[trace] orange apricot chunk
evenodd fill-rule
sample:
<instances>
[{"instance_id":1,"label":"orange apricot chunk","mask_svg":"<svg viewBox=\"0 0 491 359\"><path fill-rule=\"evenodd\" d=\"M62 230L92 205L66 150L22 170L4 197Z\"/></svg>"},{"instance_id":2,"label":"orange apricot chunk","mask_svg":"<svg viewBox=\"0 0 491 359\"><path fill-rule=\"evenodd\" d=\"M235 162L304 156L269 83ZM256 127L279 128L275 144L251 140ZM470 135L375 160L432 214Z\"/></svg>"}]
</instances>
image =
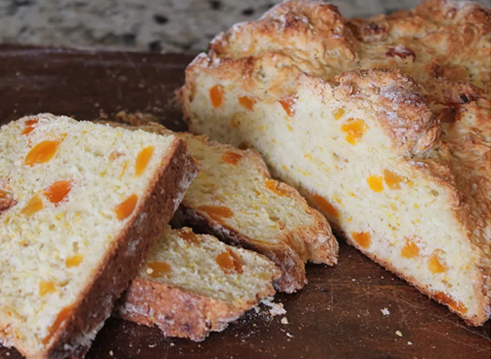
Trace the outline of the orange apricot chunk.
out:
<instances>
[{"instance_id":1,"label":"orange apricot chunk","mask_svg":"<svg viewBox=\"0 0 491 359\"><path fill-rule=\"evenodd\" d=\"M386 183L390 189L400 189L400 182L404 182L405 178L396 174L393 172L389 170L385 169L384 172L384 179Z\"/></svg>"},{"instance_id":2,"label":"orange apricot chunk","mask_svg":"<svg viewBox=\"0 0 491 359\"><path fill-rule=\"evenodd\" d=\"M437 250L432 253L432 254L428 260L428 267L431 273L433 274L437 274L446 272L447 268L445 264L439 259L438 253L441 250Z\"/></svg>"},{"instance_id":3,"label":"orange apricot chunk","mask_svg":"<svg viewBox=\"0 0 491 359\"><path fill-rule=\"evenodd\" d=\"M361 139L366 132L368 127L364 121L360 119L356 119L350 118L347 122L343 124L341 128L344 133L347 133L345 138L347 142L355 146Z\"/></svg>"},{"instance_id":4,"label":"orange apricot chunk","mask_svg":"<svg viewBox=\"0 0 491 359\"><path fill-rule=\"evenodd\" d=\"M203 211L207 213L212 219L219 220L222 218L230 218L233 216L233 212L230 208L223 206L217 206L203 205L198 207L198 209Z\"/></svg>"},{"instance_id":5,"label":"orange apricot chunk","mask_svg":"<svg viewBox=\"0 0 491 359\"><path fill-rule=\"evenodd\" d=\"M134 194L133 194L115 208L116 215L119 220L123 220L129 217L133 212L137 204L138 200L138 196Z\"/></svg>"},{"instance_id":6,"label":"orange apricot chunk","mask_svg":"<svg viewBox=\"0 0 491 359\"><path fill-rule=\"evenodd\" d=\"M337 208L329 202L326 198L316 194L312 195L312 199L315 203L320 208L325 212L332 217L336 218L340 218L340 214Z\"/></svg>"},{"instance_id":7,"label":"orange apricot chunk","mask_svg":"<svg viewBox=\"0 0 491 359\"><path fill-rule=\"evenodd\" d=\"M365 232L352 232L351 234L353 239L360 247L365 248L365 249L369 247L371 243L371 237L369 233Z\"/></svg>"},{"instance_id":8,"label":"orange apricot chunk","mask_svg":"<svg viewBox=\"0 0 491 359\"><path fill-rule=\"evenodd\" d=\"M241 153L230 151L228 151L222 154L222 161L228 164L235 165L237 165L239 161L243 158L243 155Z\"/></svg>"},{"instance_id":9,"label":"orange apricot chunk","mask_svg":"<svg viewBox=\"0 0 491 359\"><path fill-rule=\"evenodd\" d=\"M209 91L209 92L211 103L214 108L218 108L219 107L223 104L224 100L225 91L223 86L221 85L214 85Z\"/></svg>"},{"instance_id":10,"label":"orange apricot chunk","mask_svg":"<svg viewBox=\"0 0 491 359\"><path fill-rule=\"evenodd\" d=\"M196 245L197 245L201 242L200 241L198 237L195 233L191 231L181 230L179 234L179 235L183 240L189 244Z\"/></svg>"},{"instance_id":11,"label":"orange apricot chunk","mask_svg":"<svg viewBox=\"0 0 491 359\"><path fill-rule=\"evenodd\" d=\"M144 172L147 167L154 152L154 146L150 146L141 150L138 154L136 159L135 168L135 175L139 177Z\"/></svg>"},{"instance_id":12,"label":"orange apricot chunk","mask_svg":"<svg viewBox=\"0 0 491 359\"><path fill-rule=\"evenodd\" d=\"M234 252L229 249L228 250L219 254L216 258L216 262L225 273L239 273L239 274L243 272L243 264Z\"/></svg>"},{"instance_id":13,"label":"orange apricot chunk","mask_svg":"<svg viewBox=\"0 0 491 359\"><path fill-rule=\"evenodd\" d=\"M375 192L380 193L382 192L384 188L383 183L382 177L373 175L372 175L367 178L367 182L369 186L370 189Z\"/></svg>"},{"instance_id":14,"label":"orange apricot chunk","mask_svg":"<svg viewBox=\"0 0 491 359\"><path fill-rule=\"evenodd\" d=\"M289 117L291 117L295 115L296 108L295 108L298 97L294 96L290 96L279 100L279 102Z\"/></svg>"},{"instance_id":15,"label":"orange apricot chunk","mask_svg":"<svg viewBox=\"0 0 491 359\"><path fill-rule=\"evenodd\" d=\"M56 291L54 283L50 281L47 281L41 280L39 284L39 294L41 297Z\"/></svg>"},{"instance_id":16,"label":"orange apricot chunk","mask_svg":"<svg viewBox=\"0 0 491 359\"><path fill-rule=\"evenodd\" d=\"M57 205L67 197L72 188L72 181L62 180L52 183L48 188L44 190L44 194L48 199L53 204Z\"/></svg>"},{"instance_id":17,"label":"orange apricot chunk","mask_svg":"<svg viewBox=\"0 0 491 359\"><path fill-rule=\"evenodd\" d=\"M39 143L33 147L27 155L24 161L24 165L32 166L36 164L40 164L48 162L52 159L57 151L61 141L55 140L46 140Z\"/></svg>"},{"instance_id":18,"label":"orange apricot chunk","mask_svg":"<svg viewBox=\"0 0 491 359\"><path fill-rule=\"evenodd\" d=\"M459 312L463 314L465 314L468 312L468 308L461 302L456 300L450 296L444 293L439 291L434 294L435 299L440 302Z\"/></svg>"},{"instance_id":19,"label":"orange apricot chunk","mask_svg":"<svg viewBox=\"0 0 491 359\"><path fill-rule=\"evenodd\" d=\"M267 179L265 183L265 187L275 193L280 196L282 196L286 195L286 192L280 188L279 184L280 183L276 181L271 179Z\"/></svg>"},{"instance_id":20,"label":"orange apricot chunk","mask_svg":"<svg viewBox=\"0 0 491 359\"><path fill-rule=\"evenodd\" d=\"M344 109L340 108L336 109L333 113L334 118L337 120L338 120L343 116L345 112Z\"/></svg>"},{"instance_id":21,"label":"orange apricot chunk","mask_svg":"<svg viewBox=\"0 0 491 359\"><path fill-rule=\"evenodd\" d=\"M40 195L39 194L35 194L23 208L20 213L25 216L28 217L39 211L44 208L43 207L43 203Z\"/></svg>"},{"instance_id":22,"label":"orange apricot chunk","mask_svg":"<svg viewBox=\"0 0 491 359\"><path fill-rule=\"evenodd\" d=\"M25 127L21 133L22 135L26 135L32 132L35 128L38 122L38 120L36 117L35 119L31 119L24 122Z\"/></svg>"},{"instance_id":23,"label":"orange apricot chunk","mask_svg":"<svg viewBox=\"0 0 491 359\"><path fill-rule=\"evenodd\" d=\"M75 255L70 257L65 260L65 264L67 268L74 267L78 267L81 263L84 258L83 254L77 254Z\"/></svg>"},{"instance_id":24,"label":"orange apricot chunk","mask_svg":"<svg viewBox=\"0 0 491 359\"><path fill-rule=\"evenodd\" d=\"M67 320L72 311L73 307L73 305L69 305L61 310L58 315L54 322L50 327L48 331L49 334L43 339L43 344L47 344L55 333L57 332L65 320Z\"/></svg>"},{"instance_id":25,"label":"orange apricot chunk","mask_svg":"<svg viewBox=\"0 0 491 359\"><path fill-rule=\"evenodd\" d=\"M408 258L413 258L419 256L419 248L415 242L409 239L406 239L406 243L404 247L401 250L401 257Z\"/></svg>"},{"instance_id":26,"label":"orange apricot chunk","mask_svg":"<svg viewBox=\"0 0 491 359\"><path fill-rule=\"evenodd\" d=\"M147 266L151 270L147 270L147 273L150 277L155 278L160 278L166 275L168 275L172 272L172 268L168 263L161 261L156 261L154 262L149 262Z\"/></svg>"},{"instance_id":27,"label":"orange apricot chunk","mask_svg":"<svg viewBox=\"0 0 491 359\"><path fill-rule=\"evenodd\" d=\"M242 96L240 97L239 97L238 101L241 106L246 109L252 111L256 101L253 97L247 96Z\"/></svg>"}]
</instances>

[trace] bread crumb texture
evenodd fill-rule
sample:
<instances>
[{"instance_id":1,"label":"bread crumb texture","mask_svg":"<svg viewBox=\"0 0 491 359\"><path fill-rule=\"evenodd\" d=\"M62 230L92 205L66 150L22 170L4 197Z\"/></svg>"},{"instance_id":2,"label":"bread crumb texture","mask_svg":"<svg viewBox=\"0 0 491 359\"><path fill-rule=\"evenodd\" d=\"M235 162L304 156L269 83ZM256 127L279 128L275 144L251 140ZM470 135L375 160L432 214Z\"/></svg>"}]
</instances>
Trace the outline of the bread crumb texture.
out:
<instances>
[{"instance_id":1,"label":"bread crumb texture","mask_svg":"<svg viewBox=\"0 0 491 359\"><path fill-rule=\"evenodd\" d=\"M257 303L256 294L264 292L266 288L271 293L273 279L278 276L278 271L273 263L266 258L251 251L229 246L210 235L197 235L188 227L172 230L169 226L152 248L146 262L141 268L140 277L150 280L166 283L197 294L225 302L232 306L242 307L244 303ZM155 267L166 268L155 272ZM149 268L154 270L149 274Z\"/></svg>"},{"instance_id":2,"label":"bread crumb texture","mask_svg":"<svg viewBox=\"0 0 491 359\"><path fill-rule=\"evenodd\" d=\"M456 4L443 0L428 0L411 11L402 11L368 20L343 18L335 6L323 2L296 0L277 5L257 21L238 24L212 41L209 54L199 54L186 70L186 83L181 92L184 113L192 132L207 135L213 140L238 146L247 145L255 148L263 157L273 176L293 186L321 211L348 241L370 257L448 307L473 325L481 325L490 315L491 259L491 173L490 36L490 11L475 3ZM210 98L210 89L220 86L220 102ZM245 106L243 98L255 99L253 104Z\"/></svg>"},{"instance_id":3,"label":"bread crumb texture","mask_svg":"<svg viewBox=\"0 0 491 359\"><path fill-rule=\"evenodd\" d=\"M170 136L161 136L140 131L134 132L86 122L79 122L64 116L58 117L48 114L39 114L12 122L0 128L0 332L5 343L21 343L32 352L40 352L70 316L71 308L88 287L99 269L100 262L130 220L139 214L141 201L163 158L174 138Z\"/></svg>"},{"instance_id":4,"label":"bread crumb texture","mask_svg":"<svg viewBox=\"0 0 491 359\"><path fill-rule=\"evenodd\" d=\"M284 273L274 284L281 291L292 292L301 288L306 284L304 262L309 261L331 265L337 262L338 244L327 221L318 211L309 206L304 198L293 187L272 179L267 168L260 155L252 149L243 150L208 140L206 136L197 136L187 133L174 133L184 140L193 158L200 165L200 172L187 191L181 207L185 208L184 214L192 220L198 218L205 221L212 232L222 240L259 252L272 259ZM143 123L138 127L126 125L126 128L139 128L146 131L160 133L173 133L161 125L154 123ZM110 123L115 127L123 124Z\"/></svg>"}]
</instances>

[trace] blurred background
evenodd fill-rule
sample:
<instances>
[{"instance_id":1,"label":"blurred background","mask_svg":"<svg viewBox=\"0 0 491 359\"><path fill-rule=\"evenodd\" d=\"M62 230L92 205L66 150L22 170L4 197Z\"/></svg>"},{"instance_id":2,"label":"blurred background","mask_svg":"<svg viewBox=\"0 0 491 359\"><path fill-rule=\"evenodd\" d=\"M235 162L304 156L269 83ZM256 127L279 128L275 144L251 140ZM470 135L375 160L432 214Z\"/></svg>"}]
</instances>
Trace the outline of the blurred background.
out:
<instances>
[{"instance_id":1,"label":"blurred background","mask_svg":"<svg viewBox=\"0 0 491 359\"><path fill-rule=\"evenodd\" d=\"M115 48L140 51L184 52L198 52L206 49L209 41L219 32L227 29L236 22L255 19L272 6L282 1L261 0L81 0L0 0L0 43L16 43L72 47L80 47ZM421 0L331 0L330 2L338 6L344 17L366 17L414 7ZM477 0L489 8L491 0Z\"/></svg>"}]
</instances>

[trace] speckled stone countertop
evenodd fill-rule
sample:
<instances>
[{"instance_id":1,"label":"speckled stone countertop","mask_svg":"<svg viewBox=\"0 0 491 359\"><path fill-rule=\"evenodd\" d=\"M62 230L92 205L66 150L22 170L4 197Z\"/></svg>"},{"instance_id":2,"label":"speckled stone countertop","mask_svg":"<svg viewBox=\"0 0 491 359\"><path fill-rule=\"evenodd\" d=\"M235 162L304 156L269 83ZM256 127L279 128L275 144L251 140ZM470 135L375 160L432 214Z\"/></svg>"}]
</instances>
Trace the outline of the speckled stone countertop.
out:
<instances>
[{"instance_id":1,"label":"speckled stone countertop","mask_svg":"<svg viewBox=\"0 0 491 359\"><path fill-rule=\"evenodd\" d=\"M209 41L219 32L227 29L236 22L249 20L257 18L279 0L110 0L0 0L0 43L19 43L71 47L69 46L117 48L130 50L182 52L196 52L206 49ZM331 0L330 2L338 6L343 15L347 17L366 17L391 12L395 10L414 7L421 0ZM489 7L491 0L477 0Z\"/></svg>"}]
</instances>

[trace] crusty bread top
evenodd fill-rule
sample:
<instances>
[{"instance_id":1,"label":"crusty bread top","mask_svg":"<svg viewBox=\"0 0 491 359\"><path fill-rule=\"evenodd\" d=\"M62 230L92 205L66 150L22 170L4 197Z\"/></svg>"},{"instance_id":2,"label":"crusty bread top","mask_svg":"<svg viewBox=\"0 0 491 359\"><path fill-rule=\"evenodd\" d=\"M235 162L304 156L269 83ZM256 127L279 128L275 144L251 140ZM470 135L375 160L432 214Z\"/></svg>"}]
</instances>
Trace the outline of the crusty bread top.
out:
<instances>
[{"instance_id":1,"label":"crusty bread top","mask_svg":"<svg viewBox=\"0 0 491 359\"><path fill-rule=\"evenodd\" d=\"M345 20L335 6L319 1L294 0L283 3L273 8L257 21L237 24L227 32L219 35L211 42L209 55L200 54L186 70L186 83L180 94L185 118L190 119L190 105L197 91L206 91L197 80L200 76L220 83L226 96L250 96L254 101L267 103L288 99L294 105L298 89L313 91L319 96L335 98L341 106L344 102L354 106L367 106L376 113L375 119L390 136L394 152L454 193L453 208L468 231L471 245L478 247L483 256L481 266L491 287L491 220L489 215L491 207L491 167L488 162L491 157L491 114L490 97L491 52L490 11L475 3L454 3L443 0L430 0L411 11L403 11L369 20Z\"/></svg>"},{"instance_id":2,"label":"crusty bread top","mask_svg":"<svg viewBox=\"0 0 491 359\"><path fill-rule=\"evenodd\" d=\"M277 61L329 80L341 72L359 68L399 68L421 83L444 80L468 82L480 88L489 96L491 76L489 58L491 54L490 37L491 11L476 3L468 2L457 3L444 0L429 0L410 11L405 10L396 12L388 16L382 15L368 20L343 18L335 6L322 1L293 0L278 5L266 13L257 21L236 24L228 32L218 35L210 44L210 57L215 60L279 55Z\"/></svg>"}]
</instances>

